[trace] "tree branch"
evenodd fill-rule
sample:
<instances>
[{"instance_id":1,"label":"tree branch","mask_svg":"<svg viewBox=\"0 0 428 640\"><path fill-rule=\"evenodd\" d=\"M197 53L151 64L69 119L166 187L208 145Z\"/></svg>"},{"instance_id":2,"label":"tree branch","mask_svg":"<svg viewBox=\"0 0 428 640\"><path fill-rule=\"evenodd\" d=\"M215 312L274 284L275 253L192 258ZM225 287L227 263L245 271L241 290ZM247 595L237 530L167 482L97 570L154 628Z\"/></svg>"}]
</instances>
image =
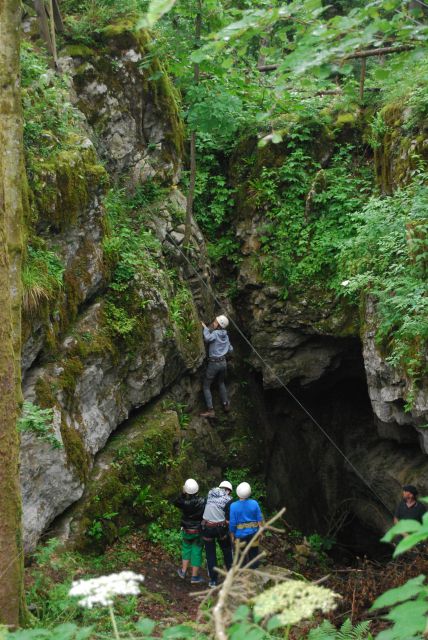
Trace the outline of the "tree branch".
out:
<instances>
[{"instance_id":1,"label":"tree branch","mask_svg":"<svg viewBox=\"0 0 428 640\"><path fill-rule=\"evenodd\" d=\"M342 60L347 60L351 59L364 58L375 56L379 56L411 50L414 48L414 45L408 44L410 45L403 45L387 47L383 47L378 49L372 49L357 51L351 54L348 54L343 57ZM271 64L258 66L257 69L261 73L277 70L280 65L279 63L275 64Z\"/></svg>"}]
</instances>

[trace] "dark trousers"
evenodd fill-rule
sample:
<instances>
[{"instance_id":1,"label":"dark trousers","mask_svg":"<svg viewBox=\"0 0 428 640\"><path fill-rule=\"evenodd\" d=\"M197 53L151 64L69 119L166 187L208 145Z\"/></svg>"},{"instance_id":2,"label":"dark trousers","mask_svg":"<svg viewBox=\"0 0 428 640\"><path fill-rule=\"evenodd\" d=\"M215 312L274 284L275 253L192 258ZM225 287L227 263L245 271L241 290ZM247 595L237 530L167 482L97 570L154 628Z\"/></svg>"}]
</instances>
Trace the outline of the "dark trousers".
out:
<instances>
[{"instance_id":1,"label":"dark trousers","mask_svg":"<svg viewBox=\"0 0 428 640\"><path fill-rule=\"evenodd\" d=\"M245 553L245 557L243 567L256 557L259 553L259 549L258 545L249 548ZM238 538L239 541L248 544L253 538L254 534L240 538ZM256 569L259 565L258 561L251 565L250 569Z\"/></svg>"},{"instance_id":2,"label":"dark trousers","mask_svg":"<svg viewBox=\"0 0 428 640\"><path fill-rule=\"evenodd\" d=\"M232 544L227 529L223 528L215 528L214 526L210 532L210 528L205 529L202 534L205 548L209 576L211 581L217 582L219 576L215 569L216 563L216 543L218 543L222 552L225 566L229 570L232 564Z\"/></svg>"},{"instance_id":3,"label":"dark trousers","mask_svg":"<svg viewBox=\"0 0 428 640\"><path fill-rule=\"evenodd\" d=\"M217 378L218 385L222 404L227 404L228 400L227 391L225 383L227 367L226 359L221 361L209 361L207 367L203 383L203 391L207 408L212 410L213 406L213 403L211 391L211 386L215 378Z\"/></svg>"}]
</instances>

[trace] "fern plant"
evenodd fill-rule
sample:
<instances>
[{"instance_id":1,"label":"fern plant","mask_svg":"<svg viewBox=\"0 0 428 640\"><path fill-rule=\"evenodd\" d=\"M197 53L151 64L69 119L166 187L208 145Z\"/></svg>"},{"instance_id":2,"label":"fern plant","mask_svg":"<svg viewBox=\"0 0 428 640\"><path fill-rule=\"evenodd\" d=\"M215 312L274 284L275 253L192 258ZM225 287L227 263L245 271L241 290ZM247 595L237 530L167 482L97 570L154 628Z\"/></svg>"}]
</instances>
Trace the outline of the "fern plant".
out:
<instances>
[{"instance_id":1,"label":"fern plant","mask_svg":"<svg viewBox=\"0 0 428 640\"><path fill-rule=\"evenodd\" d=\"M336 629L332 623L326 620L318 627L314 629L312 629L307 637L307 640L370 640L374 637L369 633L370 621L364 621L354 626L349 618L342 625L340 629Z\"/></svg>"}]
</instances>

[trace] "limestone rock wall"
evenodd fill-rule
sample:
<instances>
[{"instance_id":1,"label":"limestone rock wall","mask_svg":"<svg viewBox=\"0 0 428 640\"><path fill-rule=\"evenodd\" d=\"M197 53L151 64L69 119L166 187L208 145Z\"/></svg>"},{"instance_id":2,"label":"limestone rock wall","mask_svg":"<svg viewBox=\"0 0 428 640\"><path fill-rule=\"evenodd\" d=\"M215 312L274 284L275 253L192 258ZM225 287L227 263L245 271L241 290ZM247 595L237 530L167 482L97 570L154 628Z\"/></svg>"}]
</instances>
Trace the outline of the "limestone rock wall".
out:
<instances>
[{"instance_id":1,"label":"limestone rock wall","mask_svg":"<svg viewBox=\"0 0 428 640\"><path fill-rule=\"evenodd\" d=\"M178 97L170 80L160 62L151 57L147 63L149 36L144 30L136 31L133 23L124 21L110 26L100 32L96 48L74 45L67 46L60 61L62 68L71 74L75 93L75 103L85 116L94 133L98 151L110 174L115 178L125 171L133 170L134 180L138 183L152 178L172 184L177 182L181 165L183 149L183 129L178 110Z\"/></svg>"},{"instance_id":2,"label":"limestone rock wall","mask_svg":"<svg viewBox=\"0 0 428 640\"><path fill-rule=\"evenodd\" d=\"M403 482L415 482L423 492L428 493L427 429L422 427L428 423L428 380L421 380L414 390L403 372L391 368L375 340L377 322L376 309L371 299L366 300L364 317L359 318L357 310L340 303L332 294L314 285L311 291L283 299L280 288L266 281L263 275L260 251L264 225L268 222L259 208L254 215L251 198L252 188L264 166L277 167L285 150L278 145L278 151L256 150L250 145L253 158L248 175L242 176L239 169L232 165L229 174L239 193L235 217L236 237L239 241L243 258L236 271L238 287L235 305L242 327L263 360L249 350L246 357L261 374L268 416L265 425L266 474L272 507L287 506L290 518L299 526L326 530L328 519L346 496L352 498L352 512L379 532L388 527L392 517L370 490L355 475L335 448L290 398L279 380L283 381L311 412L352 461L390 510L394 509ZM387 175L394 175L393 187L398 186L397 163L405 145L389 124L387 140L396 144L391 154L382 157L382 162L390 162ZM301 504L312 505L304 515L299 507ZM419 136L419 149L425 149L427 143ZM348 397L341 413L340 408L344 394ZM400 184L409 177L406 172Z\"/></svg>"},{"instance_id":3,"label":"limestone rock wall","mask_svg":"<svg viewBox=\"0 0 428 640\"><path fill-rule=\"evenodd\" d=\"M205 354L198 316L214 313L204 238L194 221L189 254L197 274L180 252L184 236L185 198L177 187L181 167L183 139L176 94L159 61L146 61L148 36L124 21L99 33L97 48L69 44L62 53L61 66L70 74L72 99L82 114L81 134L51 161L43 161L31 188L37 219L34 232L59 254L64 265L64 288L36 309L28 308L24 316L23 385L25 399L54 411L54 434L61 446L57 449L30 432L23 433L21 463L26 551L32 551L45 530L62 514L61 532L79 543L109 541L137 515L141 519L152 517L141 502L157 470L144 468L145 445L155 433L165 431L168 463L163 464L160 476L169 488L159 499L166 500L184 475L193 471L207 483L218 481L226 468L247 468L266 477L271 507L286 505L297 524L302 501L311 505L304 526L327 528L323 515L332 518L342 501L352 496L351 512L378 530L386 528L389 516L340 456L291 401L278 379L286 383L325 427L381 497L392 509L402 481L414 481L428 492L428 443L423 426L428 420L428 386L420 386L410 412L405 409L409 381L388 365L375 343L376 309L368 299L361 332L356 312L322 290L284 300L278 287L265 282L260 268L259 253L263 213L246 206L248 184L230 169L239 194L234 227L243 257L235 272L237 285L233 306L236 318L262 357L263 362L231 331L238 360L231 367L232 414L220 418L214 430L206 421L189 415L181 423L178 407L184 403L192 412L201 406L199 370ZM102 201L110 183L133 192L140 184L162 185L163 194L149 205L143 225L158 242L147 251L147 265L123 295L124 309L132 314L132 331L120 327L120 319L109 316L112 270L103 249L108 227ZM325 131L316 142L314 154L321 165L330 155L332 141ZM192 445L192 456L180 455L183 438ZM119 429L126 455L111 437ZM119 459L127 465L122 476L114 465ZM96 487L100 486L105 500L98 504ZM241 152L255 153L255 140ZM254 165L256 171L263 166L264 155ZM388 160L384 155L376 161L378 168ZM209 288L202 286L197 276L202 276ZM131 455L134 444L142 454ZM133 492L123 490L129 480ZM277 167L279 157L268 160Z\"/></svg>"},{"instance_id":4,"label":"limestone rock wall","mask_svg":"<svg viewBox=\"0 0 428 640\"><path fill-rule=\"evenodd\" d=\"M23 389L25 400L54 411L53 432L60 446L54 447L29 430L22 437L21 476L25 549L31 551L51 522L81 497L90 479L95 455L104 448L112 433L135 411L199 368L205 354L196 305L206 296L177 249L183 238L181 233L186 201L175 185L181 167L182 135L174 89L155 59L147 69L140 65L146 52L147 34L135 34L130 24L111 27L102 34L96 51L80 46L66 48L60 64L72 75L72 99L82 112L82 132L66 145L68 149L41 163L30 184L37 221L30 232L58 254L64 267L64 285L54 298L27 310L24 320ZM107 187L121 179L130 191L151 180L162 186L162 194L145 213L144 231L152 231L154 240L147 249L145 268L135 276L124 295L124 306L115 311L119 316L110 316L112 267L103 252L107 226L103 202ZM204 275L204 240L196 224L192 223L191 256ZM134 330L121 329L121 312L126 320L128 309ZM147 80L158 70L158 80Z\"/></svg>"}]
</instances>

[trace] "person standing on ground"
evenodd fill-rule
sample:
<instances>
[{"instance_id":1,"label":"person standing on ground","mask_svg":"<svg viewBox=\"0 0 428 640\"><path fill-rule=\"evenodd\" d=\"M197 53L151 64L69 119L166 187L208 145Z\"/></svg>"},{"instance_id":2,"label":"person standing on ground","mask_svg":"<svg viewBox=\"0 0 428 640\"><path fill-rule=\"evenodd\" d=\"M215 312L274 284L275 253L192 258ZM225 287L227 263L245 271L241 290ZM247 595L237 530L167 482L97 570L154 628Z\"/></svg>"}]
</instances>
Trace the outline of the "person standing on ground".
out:
<instances>
[{"instance_id":1,"label":"person standing on ground","mask_svg":"<svg viewBox=\"0 0 428 640\"><path fill-rule=\"evenodd\" d=\"M182 518L181 522L182 530L182 567L177 570L179 577L185 579L189 563L191 567L191 584L198 584L204 581L199 575L199 571L202 564L202 553L201 522L205 506L205 499L197 495L199 490L198 483L193 479L187 479L183 487L183 491L181 495L173 501L173 505L182 510Z\"/></svg>"},{"instance_id":2,"label":"person standing on ground","mask_svg":"<svg viewBox=\"0 0 428 640\"><path fill-rule=\"evenodd\" d=\"M223 554L225 565L228 571L232 564L232 547L228 529L229 513L230 506L233 500L231 496L232 490L232 484L226 480L221 482L219 486L212 489L208 492L205 509L203 514L202 525L202 538L204 542L209 576L209 587L215 587L218 583L218 576L215 568L216 562L216 543L218 542Z\"/></svg>"},{"instance_id":3,"label":"person standing on ground","mask_svg":"<svg viewBox=\"0 0 428 640\"><path fill-rule=\"evenodd\" d=\"M417 500L418 492L417 488L412 485L404 485L402 488L402 499L396 509L394 516L394 525L400 520L407 519L418 520L421 524L423 516L426 512L426 507Z\"/></svg>"},{"instance_id":4,"label":"person standing on ground","mask_svg":"<svg viewBox=\"0 0 428 640\"><path fill-rule=\"evenodd\" d=\"M221 400L224 411L228 412L230 408L225 382L227 369L227 365L226 358L227 354L233 351L226 328L228 327L229 321L225 315L220 315L215 318L210 327L207 327L202 321L204 342L208 344L208 363L203 384L203 391L207 410L199 415L206 418L215 417L211 390L211 386L215 378L217 377Z\"/></svg>"},{"instance_id":5,"label":"person standing on ground","mask_svg":"<svg viewBox=\"0 0 428 640\"><path fill-rule=\"evenodd\" d=\"M248 545L257 532L263 525L263 516L259 505L257 501L250 498L251 492L251 487L246 481L238 485L236 490L239 500L231 504L230 509L230 521L229 526L232 540L236 539ZM246 553L245 564L254 559L259 553L258 543L256 546L251 546ZM257 568L258 562L251 565L251 568Z\"/></svg>"}]
</instances>

